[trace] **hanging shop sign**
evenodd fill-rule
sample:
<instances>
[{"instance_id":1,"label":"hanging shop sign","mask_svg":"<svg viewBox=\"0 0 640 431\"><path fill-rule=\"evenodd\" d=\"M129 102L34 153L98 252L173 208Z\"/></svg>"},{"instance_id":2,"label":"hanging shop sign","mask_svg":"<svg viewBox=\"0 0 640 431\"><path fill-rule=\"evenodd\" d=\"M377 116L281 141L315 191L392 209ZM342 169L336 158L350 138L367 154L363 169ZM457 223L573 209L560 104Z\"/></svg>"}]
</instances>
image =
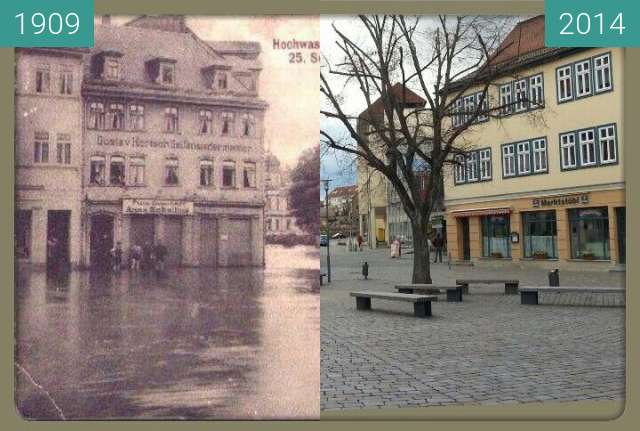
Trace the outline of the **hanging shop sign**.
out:
<instances>
[{"instance_id":1,"label":"hanging shop sign","mask_svg":"<svg viewBox=\"0 0 640 431\"><path fill-rule=\"evenodd\" d=\"M579 194L565 195L542 198L536 198L532 200L532 207L537 208L573 205L584 205L589 204L589 193Z\"/></svg>"},{"instance_id":2,"label":"hanging shop sign","mask_svg":"<svg viewBox=\"0 0 640 431\"><path fill-rule=\"evenodd\" d=\"M189 201L158 199L123 199L123 214L147 214L170 215L194 215L194 203Z\"/></svg>"}]
</instances>

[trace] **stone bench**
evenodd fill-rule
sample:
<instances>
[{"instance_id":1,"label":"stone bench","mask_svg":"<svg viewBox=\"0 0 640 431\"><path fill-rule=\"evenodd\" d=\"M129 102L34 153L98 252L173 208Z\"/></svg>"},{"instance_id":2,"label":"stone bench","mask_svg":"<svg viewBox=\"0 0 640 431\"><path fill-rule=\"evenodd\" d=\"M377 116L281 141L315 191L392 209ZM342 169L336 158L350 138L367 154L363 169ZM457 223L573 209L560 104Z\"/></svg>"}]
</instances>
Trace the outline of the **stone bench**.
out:
<instances>
[{"instance_id":1,"label":"stone bench","mask_svg":"<svg viewBox=\"0 0 640 431\"><path fill-rule=\"evenodd\" d=\"M513 279L457 279L455 284L461 285L466 289L465 293L468 293L468 286L471 284L505 284L505 295L513 294L514 295L518 293L519 280Z\"/></svg>"},{"instance_id":2,"label":"stone bench","mask_svg":"<svg viewBox=\"0 0 640 431\"><path fill-rule=\"evenodd\" d=\"M323 280L325 276L326 278L327 274L325 273L320 273L319 277L320 279L320 283L321 287L323 284Z\"/></svg>"},{"instance_id":3,"label":"stone bench","mask_svg":"<svg viewBox=\"0 0 640 431\"><path fill-rule=\"evenodd\" d=\"M432 316L431 309L431 301L437 300L437 297L433 295L421 295L400 293L382 292L351 292L349 295L356 298L356 308L359 310L371 310L371 299L410 302L414 304L414 315L417 317L428 317Z\"/></svg>"},{"instance_id":4,"label":"stone bench","mask_svg":"<svg viewBox=\"0 0 640 431\"><path fill-rule=\"evenodd\" d=\"M540 287L521 287L519 290L521 297L521 304L526 305L539 305L539 293L616 293L625 293L625 287L552 287L542 286Z\"/></svg>"},{"instance_id":5,"label":"stone bench","mask_svg":"<svg viewBox=\"0 0 640 431\"><path fill-rule=\"evenodd\" d=\"M462 302L463 298L463 286L459 285L441 285L419 284L406 284L402 285L396 285L395 288L399 293L410 294L429 294L436 295L444 292L447 296L447 302Z\"/></svg>"}]
</instances>

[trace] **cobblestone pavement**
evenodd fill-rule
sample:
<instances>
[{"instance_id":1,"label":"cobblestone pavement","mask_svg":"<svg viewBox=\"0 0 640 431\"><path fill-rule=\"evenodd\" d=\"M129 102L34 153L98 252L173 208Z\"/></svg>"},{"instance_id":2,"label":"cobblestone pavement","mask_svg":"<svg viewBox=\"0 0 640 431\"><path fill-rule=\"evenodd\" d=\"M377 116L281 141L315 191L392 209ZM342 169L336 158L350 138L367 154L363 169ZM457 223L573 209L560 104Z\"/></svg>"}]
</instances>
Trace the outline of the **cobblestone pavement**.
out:
<instances>
[{"instance_id":1,"label":"cobblestone pavement","mask_svg":"<svg viewBox=\"0 0 640 431\"><path fill-rule=\"evenodd\" d=\"M393 290L394 284L410 281L412 260L408 255L399 260L389 258L388 249L351 253L334 246L332 250L332 283L321 288L321 409L326 410L468 404L493 404L620 399L624 397L624 307L521 306L518 295L504 296L504 286L472 287L462 303L447 303L442 296L433 305L433 318L416 319L411 304L373 300L373 311L357 311L349 292L356 290ZM432 271L434 283L448 283L465 276L514 277L529 285L547 285L547 271L514 268L486 269L475 267L453 267L449 270L447 264L436 264ZM624 274L604 272L585 273L561 271L562 285L595 286L618 286L624 283ZM370 279L365 282L359 272L364 259L370 263ZM322 271L326 272L323 247Z\"/></svg>"}]
</instances>

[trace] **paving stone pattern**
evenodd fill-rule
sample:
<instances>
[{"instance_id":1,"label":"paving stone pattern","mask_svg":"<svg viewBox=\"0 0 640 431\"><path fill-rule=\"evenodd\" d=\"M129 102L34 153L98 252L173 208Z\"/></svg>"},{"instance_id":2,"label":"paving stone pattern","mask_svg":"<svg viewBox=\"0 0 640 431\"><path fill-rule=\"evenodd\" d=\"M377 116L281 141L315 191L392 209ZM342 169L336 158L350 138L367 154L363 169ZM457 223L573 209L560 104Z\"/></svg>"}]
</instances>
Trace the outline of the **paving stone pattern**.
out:
<instances>
[{"instance_id":1,"label":"paving stone pattern","mask_svg":"<svg viewBox=\"0 0 640 431\"><path fill-rule=\"evenodd\" d=\"M410 282L412 257L406 256L399 260L389 258L388 249L351 253L332 248L332 283L321 288L321 410L473 404L494 404L622 399L624 395L624 307L565 306L576 298L562 293L551 298L554 305L520 306L520 295L504 295L504 286L470 287L470 295L465 295L463 303L449 303L442 299L433 303L433 317L429 319L414 318L412 306L402 303L372 300L372 311L357 311L349 292L356 290L393 290L394 284ZM528 285L547 285L547 271L515 268L485 269L474 267L453 267L450 271L446 264L436 264L432 272L434 283L450 283L461 277L483 277L518 278ZM605 272L588 273L560 273L561 284L576 286L621 286L625 275ZM365 282L359 274L364 259L370 264L370 279ZM590 298L593 304L615 305L616 298Z\"/></svg>"}]
</instances>

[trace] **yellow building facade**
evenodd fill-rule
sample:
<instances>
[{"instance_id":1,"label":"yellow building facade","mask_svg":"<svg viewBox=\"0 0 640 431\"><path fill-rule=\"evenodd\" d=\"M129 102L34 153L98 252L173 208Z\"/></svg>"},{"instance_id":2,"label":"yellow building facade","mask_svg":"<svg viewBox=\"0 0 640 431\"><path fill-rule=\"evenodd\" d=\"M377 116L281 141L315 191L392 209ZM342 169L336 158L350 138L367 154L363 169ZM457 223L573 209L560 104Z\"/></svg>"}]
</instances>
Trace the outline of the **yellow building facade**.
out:
<instances>
[{"instance_id":1,"label":"yellow building facade","mask_svg":"<svg viewBox=\"0 0 640 431\"><path fill-rule=\"evenodd\" d=\"M505 107L498 117L491 116L472 126L461 136L468 150L448 172L445 179L445 203L447 210L447 242L452 261L496 265L516 262L519 266L566 267L589 270L619 268L625 261L625 185L622 162L624 155L623 90L624 49L557 49L544 48L527 53L529 60L516 59L522 66L511 69L487 90L489 107ZM472 104L479 99L461 97L456 106L463 112L466 103ZM464 94L477 94L479 87ZM452 121L461 121L453 115Z\"/></svg>"}]
</instances>

